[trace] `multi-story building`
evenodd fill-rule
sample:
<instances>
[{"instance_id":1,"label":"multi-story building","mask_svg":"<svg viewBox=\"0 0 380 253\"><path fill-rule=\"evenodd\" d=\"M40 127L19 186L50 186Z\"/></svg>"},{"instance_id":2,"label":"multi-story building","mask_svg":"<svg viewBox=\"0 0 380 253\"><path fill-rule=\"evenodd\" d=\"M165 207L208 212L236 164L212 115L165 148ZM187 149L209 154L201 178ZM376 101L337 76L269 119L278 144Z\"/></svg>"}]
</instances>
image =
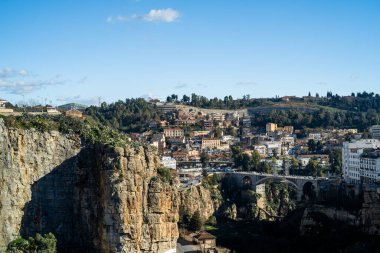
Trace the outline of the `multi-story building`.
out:
<instances>
[{"instance_id":1,"label":"multi-story building","mask_svg":"<svg viewBox=\"0 0 380 253\"><path fill-rule=\"evenodd\" d=\"M180 128L168 128L164 129L165 138L166 137L180 137L184 136L184 130Z\"/></svg>"},{"instance_id":2,"label":"multi-story building","mask_svg":"<svg viewBox=\"0 0 380 253\"><path fill-rule=\"evenodd\" d=\"M176 105L172 103L157 103L156 106L158 107L156 107L159 113L163 114L170 113L176 111Z\"/></svg>"},{"instance_id":3,"label":"multi-story building","mask_svg":"<svg viewBox=\"0 0 380 253\"><path fill-rule=\"evenodd\" d=\"M371 132L372 136L374 139L379 139L380 141L380 125L373 125L371 128Z\"/></svg>"},{"instance_id":4,"label":"multi-story building","mask_svg":"<svg viewBox=\"0 0 380 253\"><path fill-rule=\"evenodd\" d=\"M365 153L365 150L371 149L376 149L380 148L380 141L375 139L365 139L357 141L345 142L344 141L342 151L343 173L344 179L348 182L357 183L361 181L361 179L366 182L368 177L366 172L362 171L361 167L366 168L362 166L368 161L367 158L361 156Z\"/></svg>"},{"instance_id":5,"label":"multi-story building","mask_svg":"<svg viewBox=\"0 0 380 253\"><path fill-rule=\"evenodd\" d=\"M250 129L251 127L251 118L243 118L242 121L242 128L245 128Z\"/></svg>"},{"instance_id":6,"label":"multi-story building","mask_svg":"<svg viewBox=\"0 0 380 253\"><path fill-rule=\"evenodd\" d=\"M212 120L219 121L224 121L225 119L225 115L220 113L212 113L211 116Z\"/></svg>"},{"instance_id":7,"label":"multi-story building","mask_svg":"<svg viewBox=\"0 0 380 253\"><path fill-rule=\"evenodd\" d=\"M165 135L161 133L157 133L159 134L154 134L151 141L153 146L155 146L159 149L161 150L162 149L166 147L166 142Z\"/></svg>"},{"instance_id":8,"label":"multi-story building","mask_svg":"<svg viewBox=\"0 0 380 253\"><path fill-rule=\"evenodd\" d=\"M267 123L266 126L266 132L268 133L275 132L277 129L277 124L273 123Z\"/></svg>"},{"instance_id":9,"label":"multi-story building","mask_svg":"<svg viewBox=\"0 0 380 253\"><path fill-rule=\"evenodd\" d=\"M207 130L214 128L213 127L213 122L210 120L205 120L203 123L204 128Z\"/></svg>"},{"instance_id":10,"label":"multi-story building","mask_svg":"<svg viewBox=\"0 0 380 253\"><path fill-rule=\"evenodd\" d=\"M167 168L170 168L176 170L177 164L177 163L176 159L173 158L169 156L164 156L162 157L161 158L161 165Z\"/></svg>"},{"instance_id":11,"label":"multi-story building","mask_svg":"<svg viewBox=\"0 0 380 253\"><path fill-rule=\"evenodd\" d=\"M253 145L254 150L258 152L262 157L265 157L267 153L267 147L264 145Z\"/></svg>"},{"instance_id":12,"label":"multi-story building","mask_svg":"<svg viewBox=\"0 0 380 253\"><path fill-rule=\"evenodd\" d=\"M201 148L204 149L216 149L220 148L221 144L221 143L220 139L210 138L204 138L202 139Z\"/></svg>"},{"instance_id":13,"label":"multi-story building","mask_svg":"<svg viewBox=\"0 0 380 253\"><path fill-rule=\"evenodd\" d=\"M280 142L273 141L270 141L262 143L267 147L267 154L270 155L274 155L275 152L276 154L279 155L281 154L282 143Z\"/></svg>"},{"instance_id":14,"label":"multi-story building","mask_svg":"<svg viewBox=\"0 0 380 253\"><path fill-rule=\"evenodd\" d=\"M361 180L365 183L372 183L380 180L380 149L365 149L360 157L360 174Z\"/></svg>"}]
</instances>

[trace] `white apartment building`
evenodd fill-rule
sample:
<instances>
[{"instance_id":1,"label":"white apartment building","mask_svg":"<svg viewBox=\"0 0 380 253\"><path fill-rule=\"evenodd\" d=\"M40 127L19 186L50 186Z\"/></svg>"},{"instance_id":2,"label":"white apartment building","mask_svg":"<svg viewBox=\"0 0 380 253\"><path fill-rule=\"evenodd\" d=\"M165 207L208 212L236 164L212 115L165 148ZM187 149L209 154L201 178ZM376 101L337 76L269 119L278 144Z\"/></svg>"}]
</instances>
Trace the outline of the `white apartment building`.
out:
<instances>
[{"instance_id":1,"label":"white apartment building","mask_svg":"<svg viewBox=\"0 0 380 253\"><path fill-rule=\"evenodd\" d=\"M379 139L380 141L380 125L373 125L371 128L371 132L372 136L374 139Z\"/></svg>"},{"instance_id":2,"label":"white apartment building","mask_svg":"<svg viewBox=\"0 0 380 253\"><path fill-rule=\"evenodd\" d=\"M364 155L362 158L362 156L366 149L376 149L380 148L380 141L375 139L365 139L361 140L348 142L344 142L342 150L343 174L345 181L349 182L353 182L355 183L360 182L362 176L364 179L368 177L368 172L366 172L367 165L366 167L367 159Z\"/></svg>"},{"instance_id":3,"label":"white apartment building","mask_svg":"<svg viewBox=\"0 0 380 253\"><path fill-rule=\"evenodd\" d=\"M278 156L279 155L281 154L282 144L283 143L275 141L272 141L268 142L264 142L263 144L266 146L267 150L267 154L269 155L273 155L274 152L276 152Z\"/></svg>"},{"instance_id":4,"label":"white apartment building","mask_svg":"<svg viewBox=\"0 0 380 253\"><path fill-rule=\"evenodd\" d=\"M167 168L170 168L176 170L176 166L177 164L176 159L173 158L169 156L164 156L162 157L161 158L161 165Z\"/></svg>"},{"instance_id":5,"label":"white apartment building","mask_svg":"<svg viewBox=\"0 0 380 253\"><path fill-rule=\"evenodd\" d=\"M258 152L260 155L264 157L265 155L266 157L267 151L267 147L264 145L253 145L254 150Z\"/></svg>"},{"instance_id":6,"label":"white apartment building","mask_svg":"<svg viewBox=\"0 0 380 253\"><path fill-rule=\"evenodd\" d=\"M363 180L364 183L372 183L380 180L380 149L371 149L369 150L364 150L364 152L361 156L360 161L360 175Z\"/></svg>"}]
</instances>

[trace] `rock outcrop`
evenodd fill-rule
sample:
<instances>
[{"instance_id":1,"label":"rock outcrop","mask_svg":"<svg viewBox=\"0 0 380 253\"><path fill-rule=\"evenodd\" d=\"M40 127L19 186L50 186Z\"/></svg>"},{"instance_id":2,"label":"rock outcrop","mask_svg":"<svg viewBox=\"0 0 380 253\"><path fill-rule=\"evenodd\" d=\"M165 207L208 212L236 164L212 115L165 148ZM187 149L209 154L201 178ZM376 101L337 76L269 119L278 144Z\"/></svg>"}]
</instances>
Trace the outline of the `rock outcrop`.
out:
<instances>
[{"instance_id":1,"label":"rock outcrop","mask_svg":"<svg viewBox=\"0 0 380 253\"><path fill-rule=\"evenodd\" d=\"M200 185L196 186L191 186L190 188L180 192L180 202L181 208L185 213L191 215L195 213L193 212L199 211L203 220L207 220L210 216L214 215L219 208L221 204L221 198L220 193L218 189L214 189L210 190Z\"/></svg>"},{"instance_id":2,"label":"rock outcrop","mask_svg":"<svg viewBox=\"0 0 380 253\"><path fill-rule=\"evenodd\" d=\"M373 235L380 235L380 188L378 189L374 187L368 187L363 189L363 204L360 213L361 222L363 227L364 232Z\"/></svg>"},{"instance_id":3,"label":"rock outcrop","mask_svg":"<svg viewBox=\"0 0 380 253\"><path fill-rule=\"evenodd\" d=\"M130 145L122 148L107 148L101 145L84 145L77 135L64 135L57 132L39 132L35 130L9 129L0 121L0 252L4 251L6 244L20 234L26 236L41 233L53 232L57 236L60 252L161 252L174 247L178 234L177 224L180 199L176 190L173 186L157 177L156 169L160 165L156 151L146 147Z\"/></svg>"}]
</instances>

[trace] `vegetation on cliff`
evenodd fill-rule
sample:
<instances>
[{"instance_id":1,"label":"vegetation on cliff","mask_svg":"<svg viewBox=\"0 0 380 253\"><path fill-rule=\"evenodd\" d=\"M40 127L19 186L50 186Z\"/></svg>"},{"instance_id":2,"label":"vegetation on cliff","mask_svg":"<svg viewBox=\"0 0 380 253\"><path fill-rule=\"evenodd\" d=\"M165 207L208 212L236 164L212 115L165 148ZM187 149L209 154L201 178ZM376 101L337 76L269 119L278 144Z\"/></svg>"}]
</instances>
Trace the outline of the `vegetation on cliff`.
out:
<instances>
[{"instance_id":1,"label":"vegetation on cliff","mask_svg":"<svg viewBox=\"0 0 380 253\"><path fill-rule=\"evenodd\" d=\"M26 239L19 237L9 243L7 247L6 253L21 253L19 252L26 253L56 253L56 249L57 241L54 235L55 234L49 233L44 236L43 236L38 233L37 233L34 238L30 237Z\"/></svg>"},{"instance_id":2,"label":"vegetation on cliff","mask_svg":"<svg viewBox=\"0 0 380 253\"><path fill-rule=\"evenodd\" d=\"M6 126L21 129L34 129L41 132L56 131L66 134L78 134L85 142L102 144L113 147L122 146L132 142L130 137L118 131L111 127L102 124L90 117L88 117L84 120L75 119L63 116L37 115L24 114L20 116L1 116L3 119Z\"/></svg>"},{"instance_id":3,"label":"vegetation on cliff","mask_svg":"<svg viewBox=\"0 0 380 253\"><path fill-rule=\"evenodd\" d=\"M292 188L290 184L275 182L270 182L265 185L266 203L266 211L270 214L274 216L278 216L283 217L287 215L291 211L295 209L296 205L295 201L296 195L295 189Z\"/></svg>"}]
</instances>

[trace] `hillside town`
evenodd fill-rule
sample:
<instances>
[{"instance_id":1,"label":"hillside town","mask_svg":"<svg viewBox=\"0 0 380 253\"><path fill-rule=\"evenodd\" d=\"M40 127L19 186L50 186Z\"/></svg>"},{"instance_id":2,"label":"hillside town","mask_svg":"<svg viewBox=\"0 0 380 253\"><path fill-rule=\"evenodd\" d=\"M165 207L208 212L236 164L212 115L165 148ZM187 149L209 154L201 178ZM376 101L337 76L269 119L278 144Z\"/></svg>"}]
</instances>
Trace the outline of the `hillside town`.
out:
<instances>
[{"instance_id":1,"label":"hillside town","mask_svg":"<svg viewBox=\"0 0 380 253\"><path fill-rule=\"evenodd\" d=\"M380 125L370 126L366 132L358 132L358 129L322 128L309 129L305 130L296 129L292 126L281 126L274 123L267 123L265 129L257 127L251 123L251 116L242 114L237 111L223 112L206 112L200 109L183 107L179 108L170 103L161 103L157 106L162 120L150 122L149 126L150 130L139 135L140 140L148 142L159 150L162 166L177 170L183 187L200 183L201 174L234 171L232 170L252 171L282 175L300 175L341 179L351 183L368 182L373 182L380 179Z\"/></svg>"},{"instance_id":2,"label":"hillside town","mask_svg":"<svg viewBox=\"0 0 380 253\"><path fill-rule=\"evenodd\" d=\"M326 201L337 193L329 188L340 188L343 184L361 190L357 187L374 187L380 182L380 125L372 125L363 131L353 128L316 127L312 128L306 127L298 128L293 125L286 125L268 121L264 127L255 124L255 118L262 115L241 110L206 109L167 102L144 101L150 108L158 113L159 119L143 122L146 126L146 131L128 133L129 138L151 146L159 153L161 168L174 176L174 184L179 192L185 193L199 187L206 187L208 181L218 175L224 177L232 173L236 178L241 178L242 190L246 186L257 194L255 208L255 219L280 219L284 218L271 210L271 205L269 192L274 182L286 182L293 185L297 191L293 200L279 200L287 205L293 201L301 205L309 200L316 201L318 196L309 193L318 189L319 193L318 199ZM0 115L22 117L29 114L38 117L66 117L84 122L92 116L85 105L69 104L56 107L39 105L28 108L13 106L6 100L0 100ZM180 234L176 247L177 252L231 252L227 249L216 243L217 237L203 229L203 225L191 230L191 225L181 226ZM235 210L235 218L245 212L247 207L242 207L240 211ZM106 108L106 104L92 109ZM213 223L205 219L201 222ZM359 196L357 189L354 196ZM326 189L330 189L326 196ZM286 191L291 192L290 188Z\"/></svg>"}]
</instances>

